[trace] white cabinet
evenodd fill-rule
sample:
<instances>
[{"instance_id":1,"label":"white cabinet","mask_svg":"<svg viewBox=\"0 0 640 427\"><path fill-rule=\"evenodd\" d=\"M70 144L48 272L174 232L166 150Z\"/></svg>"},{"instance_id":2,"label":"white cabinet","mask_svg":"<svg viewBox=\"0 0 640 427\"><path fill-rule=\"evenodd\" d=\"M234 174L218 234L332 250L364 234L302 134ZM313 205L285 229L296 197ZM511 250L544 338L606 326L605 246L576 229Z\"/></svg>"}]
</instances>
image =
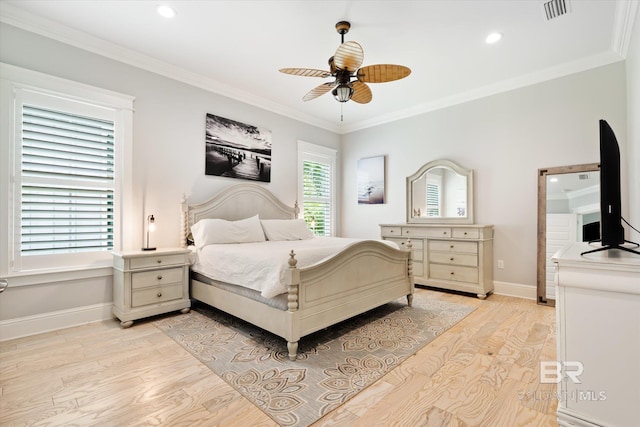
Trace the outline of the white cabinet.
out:
<instances>
[{"instance_id":1,"label":"white cabinet","mask_svg":"<svg viewBox=\"0 0 640 427\"><path fill-rule=\"evenodd\" d=\"M403 246L407 244L407 239L411 240L413 247L413 265L414 279L416 284L472 293L483 299L494 289L493 280L493 225L463 225L409 224L381 224L381 235L383 239L391 240Z\"/></svg>"},{"instance_id":2,"label":"white cabinet","mask_svg":"<svg viewBox=\"0 0 640 427\"><path fill-rule=\"evenodd\" d=\"M557 413L559 426L613 426L617 427L638 426L638 407L640 403L640 293L640 256L616 250L579 255L592 248L587 243L575 243L566 247L552 258L556 265L557 297L556 301L558 361L562 374L558 389L559 399Z\"/></svg>"},{"instance_id":3,"label":"white cabinet","mask_svg":"<svg viewBox=\"0 0 640 427\"><path fill-rule=\"evenodd\" d=\"M114 261L113 292L113 315L120 319L122 327L129 327L137 319L181 309L184 314L190 310L189 287L189 250L183 249L159 249L154 251L113 252Z\"/></svg>"}]
</instances>

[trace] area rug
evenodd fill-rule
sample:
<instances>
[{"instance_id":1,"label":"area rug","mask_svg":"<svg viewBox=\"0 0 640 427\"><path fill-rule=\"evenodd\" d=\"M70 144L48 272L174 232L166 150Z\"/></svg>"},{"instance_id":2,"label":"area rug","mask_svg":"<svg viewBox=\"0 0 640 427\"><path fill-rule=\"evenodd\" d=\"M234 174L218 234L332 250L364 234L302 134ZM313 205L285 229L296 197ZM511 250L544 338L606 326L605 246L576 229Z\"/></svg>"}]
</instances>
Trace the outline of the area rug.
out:
<instances>
[{"instance_id":1,"label":"area rug","mask_svg":"<svg viewBox=\"0 0 640 427\"><path fill-rule=\"evenodd\" d=\"M196 304L190 313L156 321L155 325L187 350L281 426L307 426L342 404L373 383L469 314L474 308L462 305L425 299L416 294L412 307L407 307L406 297L300 339L297 361L289 361L286 343L283 339L223 312L202 304Z\"/></svg>"}]
</instances>

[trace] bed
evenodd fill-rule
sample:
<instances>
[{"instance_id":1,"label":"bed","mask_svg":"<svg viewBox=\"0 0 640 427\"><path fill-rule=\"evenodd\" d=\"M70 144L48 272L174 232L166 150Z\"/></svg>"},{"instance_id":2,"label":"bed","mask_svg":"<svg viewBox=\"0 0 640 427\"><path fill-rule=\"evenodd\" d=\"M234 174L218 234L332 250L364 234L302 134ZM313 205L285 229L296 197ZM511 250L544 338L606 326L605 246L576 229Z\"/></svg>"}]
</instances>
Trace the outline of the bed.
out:
<instances>
[{"instance_id":1,"label":"bed","mask_svg":"<svg viewBox=\"0 0 640 427\"><path fill-rule=\"evenodd\" d=\"M191 298L214 307L253 324L286 340L289 358L295 361L300 338L394 300L406 296L408 305L411 306L414 289L412 269L411 242L407 243L408 249L398 249L381 241L369 240L350 241L336 253L306 265L298 264L295 246L299 243L293 240L289 242L278 242L280 250L268 249L263 252L278 252L282 264L283 292L273 297L265 298L262 292L212 278L192 267L190 286ZM268 221L278 224L286 220L296 221L298 206L290 207L280 201L264 187L256 184L237 184L223 191L202 204L188 205L186 200L182 200L182 242L186 242L194 225L206 222L201 220L214 219L238 222L257 216L265 225ZM248 244L240 243L223 246L231 251L231 247ZM208 264L215 265L219 258L215 256ZM283 246L288 244L292 249L284 251ZM264 246L271 248L268 240ZM201 256L198 249L196 255Z\"/></svg>"}]
</instances>

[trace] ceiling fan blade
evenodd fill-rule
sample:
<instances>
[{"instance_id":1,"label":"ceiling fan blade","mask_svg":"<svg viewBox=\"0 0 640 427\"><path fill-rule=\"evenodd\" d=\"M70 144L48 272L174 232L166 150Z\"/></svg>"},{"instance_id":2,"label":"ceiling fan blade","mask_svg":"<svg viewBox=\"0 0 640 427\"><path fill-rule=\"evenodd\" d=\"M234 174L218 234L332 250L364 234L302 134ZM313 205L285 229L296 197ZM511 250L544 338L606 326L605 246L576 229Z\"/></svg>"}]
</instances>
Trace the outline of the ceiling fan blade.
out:
<instances>
[{"instance_id":1,"label":"ceiling fan blade","mask_svg":"<svg viewBox=\"0 0 640 427\"><path fill-rule=\"evenodd\" d=\"M363 104L369 103L372 99L372 93L369 87L364 83L360 81L354 81L352 84L352 88L355 90L351 98L352 101Z\"/></svg>"},{"instance_id":2,"label":"ceiling fan blade","mask_svg":"<svg viewBox=\"0 0 640 427\"><path fill-rule=\"evenodd\" d=\"M341 44L338 48L334 56L334 63L337 68L341 70L347 70L351 72L355 72L359 68L363 61L364 55L361 45L354 41L349 41Z\"/></svg>"},{"instance_id":3,"label":"ceiling fan blade","mask_svg":"<svg viewBox=\"0 0 640 427\"><path fill-rule=\"evenodd\" d=\"M311 77L318 77L325 78L331 76L330 72L322 70L305 68L283 68L278 71L283 73L300 76Z\"/></svg>"},{"instance_id":4,"label":"ceiling fan blade","mask_svg":"<svg viewBox=\"0 0 640 427\"><path fill-rule=\"evenodd\" d=\"M358 80L362 82L373 83L379 83L397 80L407 77L412 71L407 67L399 65L387 64L378 64L360 68L357 73Z\"/></svg>"},{"instance_id":5,"label":"ceiling fan blade","mask_svg":"<svg viewBox=\"0 0 640 427\"><path fill-rule=\"evenodd\" d=\"M303 97L303 101L308 101L316 98L330 91L336 84L336 82L329 82L316 87L310 91Z\"/></svg>"}]
</instances>

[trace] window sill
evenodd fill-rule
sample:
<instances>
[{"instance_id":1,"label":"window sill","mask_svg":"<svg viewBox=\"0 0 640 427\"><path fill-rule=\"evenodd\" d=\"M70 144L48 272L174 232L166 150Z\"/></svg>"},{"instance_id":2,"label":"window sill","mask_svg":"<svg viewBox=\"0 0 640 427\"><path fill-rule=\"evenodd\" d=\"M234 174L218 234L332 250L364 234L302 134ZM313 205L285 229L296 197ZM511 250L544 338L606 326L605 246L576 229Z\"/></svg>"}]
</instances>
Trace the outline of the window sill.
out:
<instances>
[{"instance_id":1,"label":"window sill","mask_svg":"<svg viewBox=\"0 0 640 427\"><path fill-rule=\"evenodd\" d=\"M9 284L9 288L14 287L29 286L71 281L92 278L112 276L114 271L111 266L103 265L104 266L80 267L76 267L65 270L42 270L8 274L2 278L7 279Z\"/></svg>"}]
</instances>

